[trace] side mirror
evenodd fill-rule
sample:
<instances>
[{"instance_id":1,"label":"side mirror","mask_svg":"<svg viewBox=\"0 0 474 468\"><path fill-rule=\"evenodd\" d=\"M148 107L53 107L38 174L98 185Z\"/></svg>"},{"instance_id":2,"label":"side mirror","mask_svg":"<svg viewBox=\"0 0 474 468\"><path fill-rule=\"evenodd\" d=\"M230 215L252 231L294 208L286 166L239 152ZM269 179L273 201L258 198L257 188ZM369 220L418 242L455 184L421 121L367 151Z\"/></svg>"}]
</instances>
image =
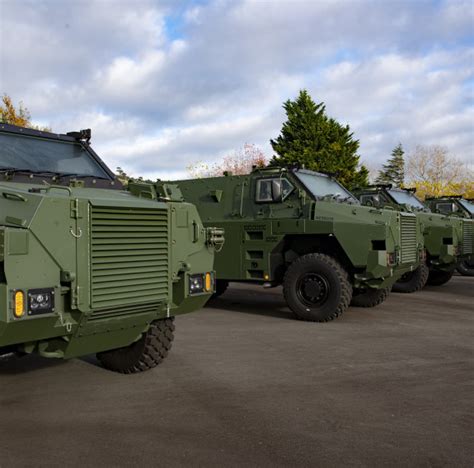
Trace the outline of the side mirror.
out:
<instances>
[{"instance_id":1,"label":"side mirror","mask_svg":"<svg viewBox=\"0 0 474 468\"><path fill-rule=\"evenodd\" d=\"M273 200L274 202L278 202L282 201L282 185L280 180L273 180L272 183L272 194Z\"/></svg>"}]
</instances>

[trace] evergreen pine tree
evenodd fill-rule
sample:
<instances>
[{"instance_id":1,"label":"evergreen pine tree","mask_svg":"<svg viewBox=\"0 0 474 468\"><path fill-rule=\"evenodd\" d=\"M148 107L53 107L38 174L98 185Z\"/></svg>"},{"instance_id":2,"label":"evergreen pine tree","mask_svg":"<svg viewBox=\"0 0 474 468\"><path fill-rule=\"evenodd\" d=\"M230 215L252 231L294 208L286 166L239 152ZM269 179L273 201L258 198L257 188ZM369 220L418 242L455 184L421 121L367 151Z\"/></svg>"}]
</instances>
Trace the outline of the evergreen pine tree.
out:
<instances>
[{"instance_id":1,"label":"evergreen pine tree","mask_svg":"<svg viewBox=\"0 0 474 468\"><path fill-rule=\"evenodd\" d=\"M382 170L380 170L375 182L378 184L391 184L395 187L401 187L404 182L405 174L404 151L400 142L392 151L391 156L387 163L382 166Z\"/></svg>"},{"instance_id":2,"label":"evergreen pine tree","mask_svg":"<svg viewBox=\"0 0 474 468\"><path fill-rule=\"evenodd\" d=\"M368 184L368 170L363 166L359 167L359 157L357 153L359 146L359 141L354 139L349 126L344 126L326 115L324 103L316 104L306 90L302 90L295 101L287 100L283 106L287 115L287 120L283 125L280 135L274 140L269 141L277 154L271 163L286 166L296 164L312 170L331 173L344 185L350 188L356 186L363 186Z\"/></svg>"}]
</instances>

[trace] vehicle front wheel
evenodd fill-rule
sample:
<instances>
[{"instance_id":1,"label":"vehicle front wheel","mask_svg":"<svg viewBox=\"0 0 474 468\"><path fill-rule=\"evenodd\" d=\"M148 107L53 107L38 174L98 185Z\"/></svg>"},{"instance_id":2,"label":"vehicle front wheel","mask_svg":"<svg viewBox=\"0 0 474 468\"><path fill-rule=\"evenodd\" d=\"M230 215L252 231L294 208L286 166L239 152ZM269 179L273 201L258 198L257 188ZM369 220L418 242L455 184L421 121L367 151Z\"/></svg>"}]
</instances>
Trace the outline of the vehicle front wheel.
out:
<instances>
[{"instance_id":1,"label":"vehicle front wheel","mask_svg":"<svg viewBox=\"0 0 474 468\"><path fill-rule=\"evenodd\" d=\"M350 305L354 307L364 307L368 308L377 306L385 301L389 295L391 288L386 288L374 289L370 289L362 290L354 290L354 292Z\"/></svg>"},{"instance_id":2,"label":"vehicle front wheel","mask_svg":"<svg viewBox=\"0 0 474 468\"><path fill-rule=\"evenodd\" d=\"M317 322L326 322L334 319L343 313L349 305L352 295L352 288L347 272L338 261L326 254L312 253L300 257L293 262L286 271L283 283L283 289L285 300L292 311L299 319Z\"/></svg>"},{"instance_id":3,"label":"vehicle front wheel","mask_svg":"<svg viewBox=\"0 0 474 468\"><path fill-rule=\"evenodd\" d=\"M467 261L460 262L458 266L457 265L457 270L461 275L466 276L474 276L474 261L470 260L465 260Z\"/></svg>"},{"instance_id":4,"label":"vehicle front wheel","mask_svg":"<svg viewBox=\"0 0 474 468\"><path fill-rule=\"evenodd\" d=\"M454 273L454 271L432 270L430 270L428 278L427 284L433 286L439 286L444 284L448 282L452 277Z\"/></svg>"},{"instance_id":5,"label":"vehicle front wheel","mask_svg":"<svg viewBox=\"0 0 474 468\"><path fill-rule=\"evenodd\" d=\"M406 273L393 285L392 290L393 292L406 293L412 293L421 290L425 286L428 279L429 269L427 265L423 263L416 269L410 272Z\"/></svg>"},{"instance_id":6,"label":"vehicle front wheel","mask_svg":"<svg viewBox=\"0 0 474 468\"><path fill-rule=\"evenodd\" d=\"M97 354L97 358L104 367L113 371L126 374L136 373L152 369L162 362L171 348L174 337L174 318L168 318L153 322L148 329L139 340L126 347L103 352Z\"/></svg>"}]
</instances>

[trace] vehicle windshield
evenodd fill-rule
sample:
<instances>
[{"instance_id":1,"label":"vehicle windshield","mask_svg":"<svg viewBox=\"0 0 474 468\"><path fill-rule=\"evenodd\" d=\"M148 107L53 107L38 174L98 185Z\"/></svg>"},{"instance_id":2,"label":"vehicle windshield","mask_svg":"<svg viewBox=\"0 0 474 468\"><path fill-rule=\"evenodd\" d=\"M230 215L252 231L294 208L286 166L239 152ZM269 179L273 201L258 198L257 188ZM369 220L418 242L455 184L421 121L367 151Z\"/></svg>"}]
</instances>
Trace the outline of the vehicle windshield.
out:
<instances>
[{"instance_id":1,"label":"vehicle windshield","mask_svg":"<svg viewBox=\"0 0 474 468\"><path fill-rule=\"evenodd\" d=\"M472 215L474 215L474 203L464 199L459 199L460 204Z\"/></svg>"},{"instance_id":2,"label":"vehicle windshield","mask_svg":"<svg viewBox=\"0 0 474 468\"><path fill-rule=\"evenodd\" d=\"M294 174L313 195L317 198L329 196L342 201L349 201L355 203L359 203L358 201L351 193L335 180L324 174L310 172L296 171Z\"/></svg>"},{"instance_id":3,"label":"vehicle windshield","mask_svg":"<svg viewBox=\"0 0 474 468\"><path fill-rule=\"evenodd\" d=\"M59 141L28 136L5 133L0 133L0 170L5 169L43 173L48 172L70 174L110 179L110 177L100 165L95 161L90 153L78 142Z\"/></svg>"},{"instance_id":4,"label":"vehicle windshield","mask_svg":"<svg viewBox=\"0 0 474 468\"><path fill-rule=\"evenodd\" d=\"M388 190L389 194L394 198L396 202L400 204L404 204L420 210L426 210L426 208L418 198L411 192L399 190Z\"/></svg>"}]
</instances>

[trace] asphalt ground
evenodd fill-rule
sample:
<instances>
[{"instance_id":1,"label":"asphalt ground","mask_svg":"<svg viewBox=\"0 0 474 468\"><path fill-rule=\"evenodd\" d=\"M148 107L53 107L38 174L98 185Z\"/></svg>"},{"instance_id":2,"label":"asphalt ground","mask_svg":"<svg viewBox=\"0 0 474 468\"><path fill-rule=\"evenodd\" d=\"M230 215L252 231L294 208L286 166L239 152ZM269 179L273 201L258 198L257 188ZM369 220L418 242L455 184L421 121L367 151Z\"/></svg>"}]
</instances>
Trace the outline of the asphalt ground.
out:
<instances>
[{"instance_id":1,"label":"asphalt ground","mask_svg":"<svg viewBox=\"0 0 474 468\"><path fill-rule=\"evenodd\" d=\"M268 290L237 285L202 311L178 318L174 347L168 358L156 370L126 377L102 369L93 358L64 362L31 357L0 362L0 466L233 466L310 466L314 467L361 466L473 467L474 461L474 376L473 352L474 278L456 277L447 285L408 295L392 294L385 303L374 309L349 309L342 318L323 325L294 320L283 302L280 289Z\"/></svg>"}]
</instances>

